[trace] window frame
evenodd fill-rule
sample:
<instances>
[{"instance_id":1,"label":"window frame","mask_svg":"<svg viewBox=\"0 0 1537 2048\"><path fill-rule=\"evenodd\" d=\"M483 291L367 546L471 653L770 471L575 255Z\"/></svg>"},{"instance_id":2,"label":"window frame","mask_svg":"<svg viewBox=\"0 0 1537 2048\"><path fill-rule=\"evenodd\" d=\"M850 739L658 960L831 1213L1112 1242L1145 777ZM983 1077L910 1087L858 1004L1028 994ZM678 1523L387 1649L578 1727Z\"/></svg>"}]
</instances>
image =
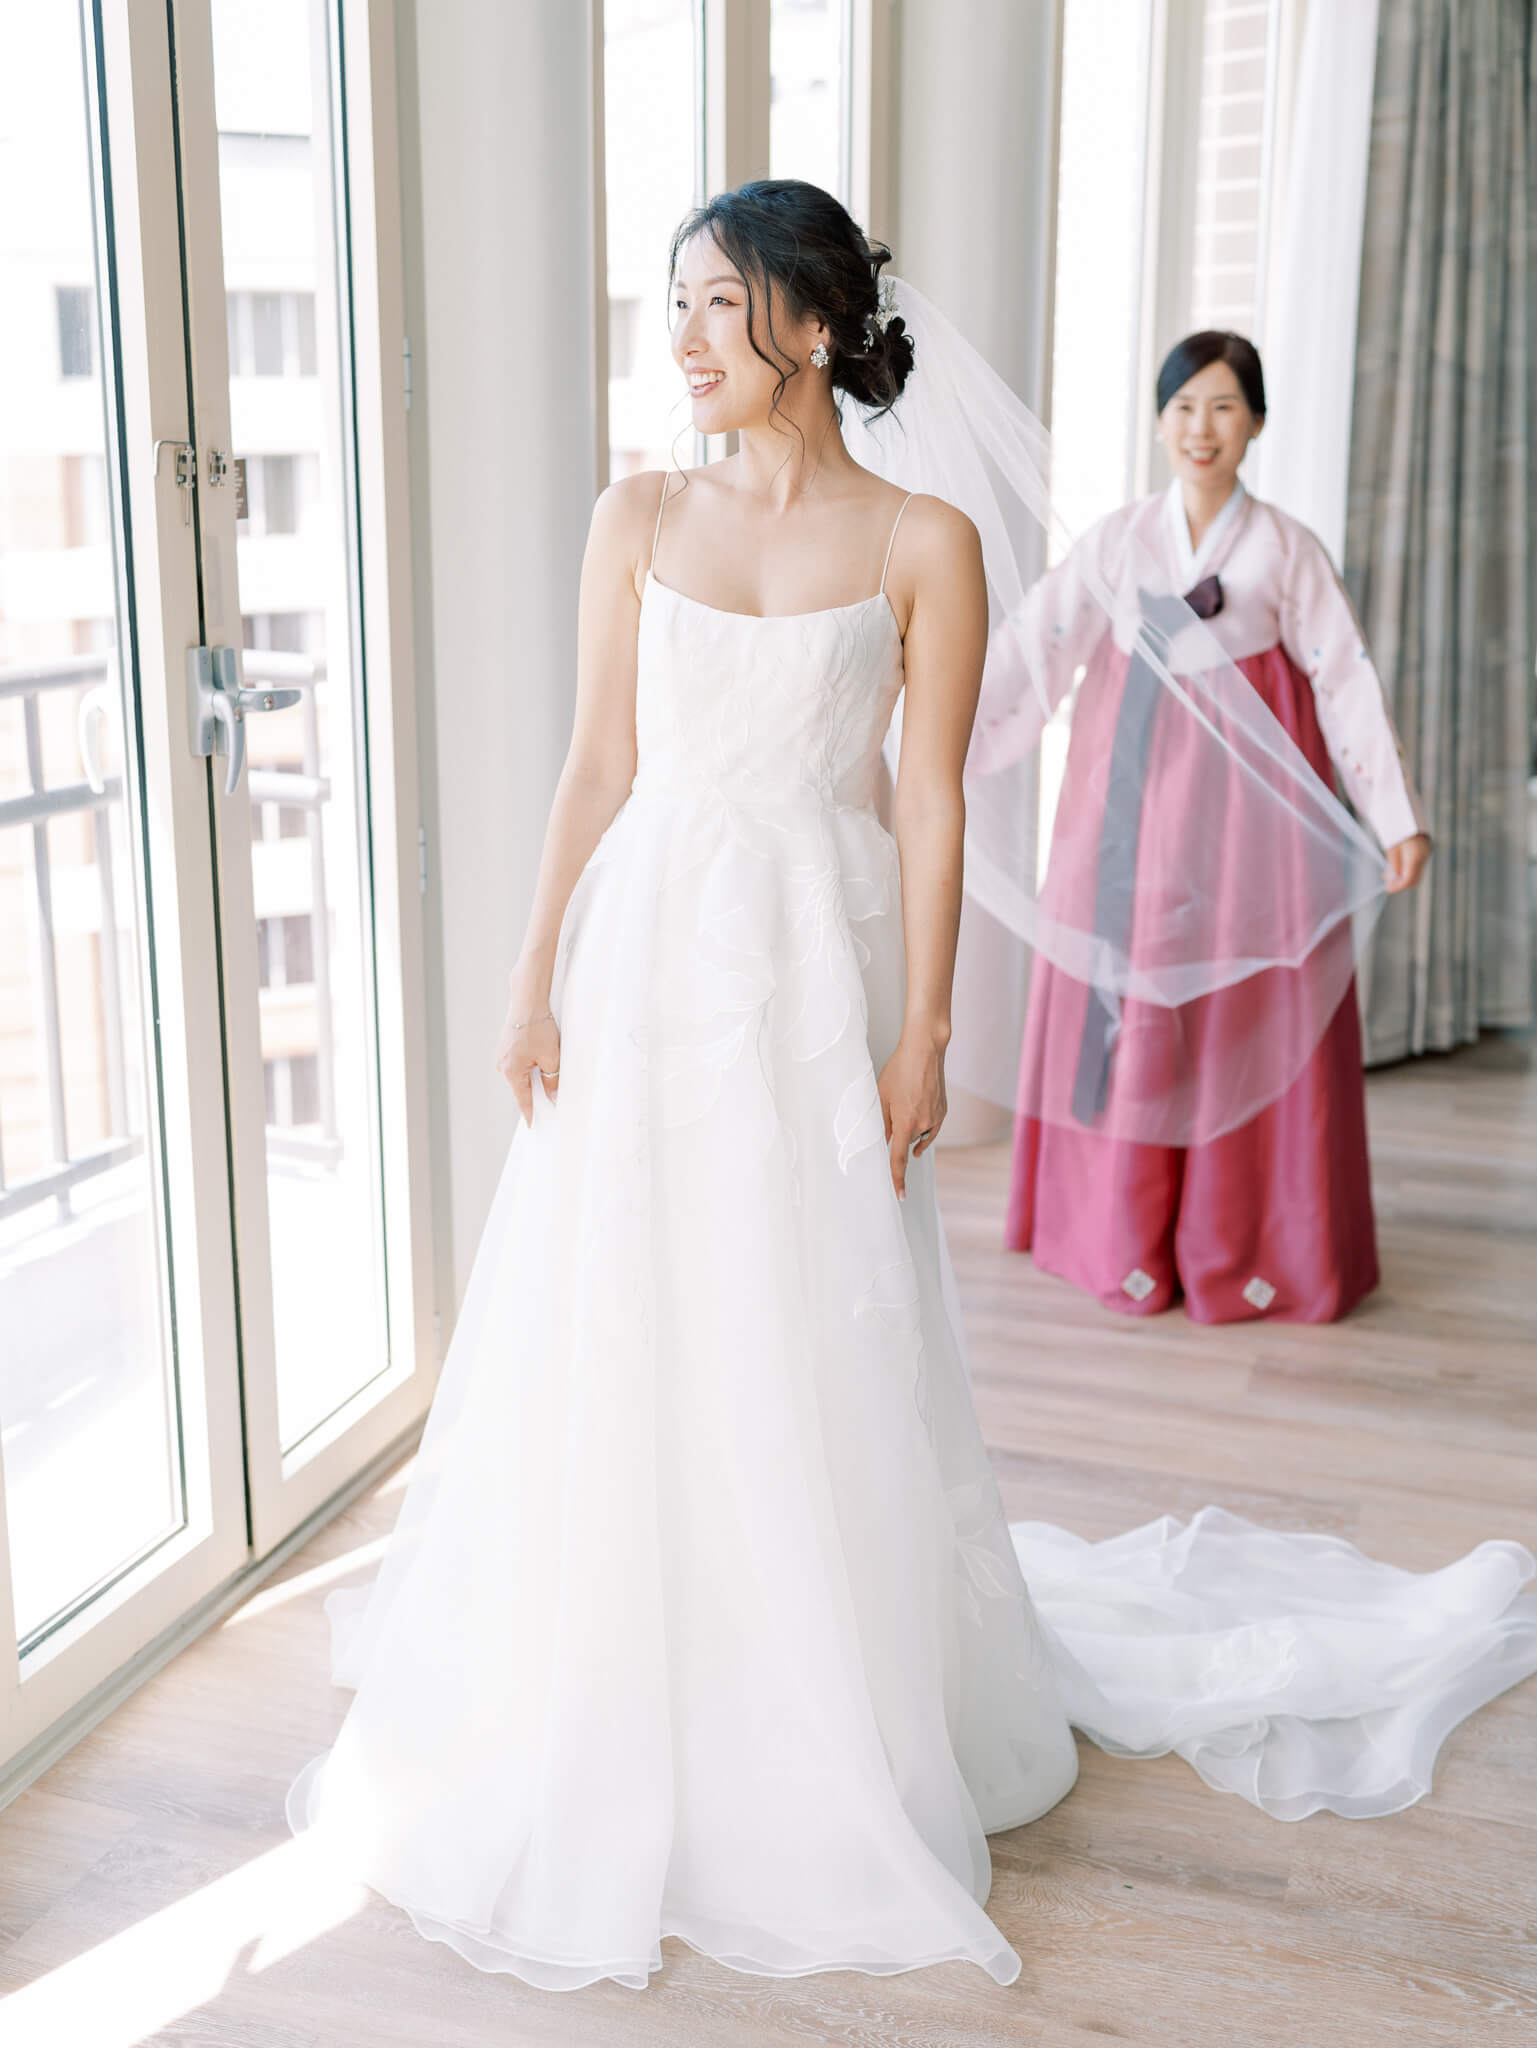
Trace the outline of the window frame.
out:
<instances>
[{"instance_id":1,"label":"window frame","mask_svg":"<svg viewBox=\"0 0 1537 2048\"><path fill-rule=\"evenodd\" d=\"M771 0L694 0L699 73L697 97L696 194L702 198L770 172ZM894 145L896 24L890 0L838 0L842 47L840 129L841 178L846 204L856 220L876 239L890 239L896 200ZM594 405L597 452L596 491L609 483L610 296L608 288L605 100L604 96L605 0L588 0L592 87L594 303ZM733 436L698 437L697 460L715 459L728 451Z\"/></svg>"},{"instance_id":2,"label":"window frame","mask_svg":"<svg viewBox=\"0 0 1537 2048\"><path fill-rule=\"evenodd\" d=\"M1193 323L1195 203L1204 57L1204 0L1154 0L1144 171L1146 197L1142 257L1142 315L1136 366L1136 397L1131 492L1141 496L1154 488L1162 458L1157 442L1154 378L1163 354ZM1259 220L1256 239L1256 311L1253 337L1263 347L1264 318L1279 209L1275 202L1279 177L1284 173L1284 116L1303 9L1302 0L1263 0L1269 12Z\"/></svg>"}]
</instances>

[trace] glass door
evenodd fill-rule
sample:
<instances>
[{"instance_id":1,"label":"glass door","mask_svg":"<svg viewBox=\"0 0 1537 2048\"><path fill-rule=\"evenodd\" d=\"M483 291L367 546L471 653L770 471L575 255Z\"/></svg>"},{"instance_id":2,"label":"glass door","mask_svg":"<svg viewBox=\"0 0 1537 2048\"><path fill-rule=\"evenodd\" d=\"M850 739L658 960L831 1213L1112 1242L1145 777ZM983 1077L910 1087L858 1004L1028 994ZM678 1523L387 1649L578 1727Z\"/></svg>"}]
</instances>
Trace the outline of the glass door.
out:
<instances>
[{"instance_id":1,"label":"glass door","mask_svg":"<svg viewBox=\"0 0 1537 2048\"><path fill-rule=\"evenodd\" d=\"M198 1611L402 1442L427 1408L433 1374L415 777L391 14L386 0L69 0L0 12L0 191L27 199L0 216L0 1153L0 1779L25 1773L90 1701L197 1622Z\"/></svg>"},{"instance_id":2,"label":"glass door","mask_svg":"<svg viewBox=\"0 0 1537 2048\"><path fill-rule=\"evenodd\" d=\"M28 1748L66 1709L236 1570L248 1556L213 908L208 882L207 767L187 749L183 649L200 637L188 465L190 446L164 7L114 15L64 5L6 9L0 25L0 265L0 803L0 1654L0 1761Z\"/></svg>"},{"instance_id":3,"label":"glass door","mask_svg":"<svg viewBox=\"0 0 1537 2048\"><path fill-rule=\"evenodd\" d=\"M214 812L228 1046L237 1240L254 1526L259 1551L286 1533L421 1414L433 1359L423 1235L413 1227L412 1134L409 1011L419 989L414 760L391 673L396 649L409 646L408 571L364 513L404 494L404 406L397 288L378 256L398 239L377 208L394 204L375 114L387 9L332 0L203 0L179 8L177 67L194 388L201 445L219 452L202 495L201 551L210 643L231 646L248 705L244 775L218 780Z\"/></svg>"}]
</instances>

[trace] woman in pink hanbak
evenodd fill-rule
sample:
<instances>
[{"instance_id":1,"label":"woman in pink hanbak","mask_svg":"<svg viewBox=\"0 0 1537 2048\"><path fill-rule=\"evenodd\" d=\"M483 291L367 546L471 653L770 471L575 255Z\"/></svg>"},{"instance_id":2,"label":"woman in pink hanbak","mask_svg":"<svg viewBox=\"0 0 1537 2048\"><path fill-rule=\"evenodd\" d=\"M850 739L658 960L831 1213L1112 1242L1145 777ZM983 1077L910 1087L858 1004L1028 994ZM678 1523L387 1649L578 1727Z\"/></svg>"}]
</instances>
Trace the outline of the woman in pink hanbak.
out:
<instances>
[{"instance_id":1,"label":"woman in pink hanbak","mask_svg":"<svg viewBox=\"0 0 1537 2048\"><path fill-rule=\"evenodd\" d=\"M1220 1323L1259 1316L1323 1322L1346 1315L1379 1279L1371 1199L1358 1010L1352 981L1308 1062L1289 1089L1241 1127L1187 1149L1132 1142L1092 1128L1117 1084L1113 1030L1096 1048L1082 985L1038 961L1025 1031L1006 1243L1124 1313L1156 1314L1181 1296L1194 1320ZM1252 343L1232 333L1197 332L1170 351L1158 378L1159 434L1176 475L1168 491L1123 508L1078 545L1157 561L1325 782L1336 776L1353 808L1386 850L1389 892L1415 886L1431 852L1423 813L1355 615L1321 543L1291 516L1248 495L1236 472L1266 416L1261 363ZM1088 662L1081 700L1114 701L1126 666L1096 604L1074 602L1076 550L1031 593L1045 661L1066 671ZM1285 978L1272 977L1207 997L1200 1030L1243 1029L1242 1005L1288 1001ZM1179 831L1177 796L1149 778L1139 830ZM1104 745L1104 719L1075 721L1053 855L1057 854L1079 744ZM1082 1119L1044 1122L1033 1111L1064 1071ZM984 727L977 744L1008 754L1008 735Z\"/></svg>"}]
</instances>

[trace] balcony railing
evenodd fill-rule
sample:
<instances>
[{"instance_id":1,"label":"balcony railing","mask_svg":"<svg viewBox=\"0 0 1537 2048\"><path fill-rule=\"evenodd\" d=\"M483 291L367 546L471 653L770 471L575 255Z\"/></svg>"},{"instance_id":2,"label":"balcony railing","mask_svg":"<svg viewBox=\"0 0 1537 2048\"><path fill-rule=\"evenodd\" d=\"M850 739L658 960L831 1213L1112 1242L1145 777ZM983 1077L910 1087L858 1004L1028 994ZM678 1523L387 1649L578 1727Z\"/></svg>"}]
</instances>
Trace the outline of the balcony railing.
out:
<instances>
[{"instance_id":1,"label":"balcony railing","mask_svg":"<svg viewBox=\"0 0 1537 2048\"><path fill-rule=\"evenodd\" d=\"M120 776L48 786L44 776L40 699L49 691L90 686L78 709L82 730L97 710L106 710L111 654L95 654L0 670L0 700L21 699L28 791L0 801L0 830L15 825L31 829L33 908L38 936L37 987L39 996L48 1145L53 1164L11 1186L6 1178L4 1125L0 1121L0 1220L44 1201L55 1201L61 1222L71 1215L71 1190L82 1181L138 1155L144 1137L129 1130L115 876L109 812L123 801ZM99 1144L72 1153L69 1137L59 995L58 953L48 824L52 819L81 811L90 814L101 895L101 971L110 1136Z\"/></svg>"},{"instance_id":2,"label":"balcony railing","mask_svg":"<svg viewBox=\"0 0 1537 2048\"><path fill-rule=\"evenodd\" d=\"M318 1116L312 1124L267 1124L267 1155L330 1165L340 1159L342 1149L336 1103L336 1047L330 947L330 921L324 838L324 811L332 796L331 780L322 774L316 686L326 678L324 657L269 650L245 650L242 659L245 678L249 683L274 682L304 686L298 710L301 732L300 770L250 769L248 775L252 802L299 810L305 817L310 869L308 915L310 919L317 1074ZM263 916L263 905L257 900L257 917Z\"/></svg>"},{"instance_id":3,"label":"balcony railing","mask_svg":"<svg viewBox=\"0 0 1537 2048\"><path fill-rule=\"evenodd\" d=\"M113 855L113 813L125 802L121 775L96 774L89 723L99 714L110 717L116 705L116 654L111 650L0 669L0 701L21 700L27 789L0 801L0 828L17 827L32 832L31 893L37 948L33 969L38 1000L48 1166L13 1182L7 1178L4 1122L0 1115L0 1221L53 1201L60 1223L71 1218L73 1188L143 1154L144 1133L132 1129L118 904L121 886ZM331 783L320 771L319 722L313 686L325 677L322 658L248 649L242 659L247 681L306 684L300 707L301 761L299 769L248 770L251 802L301 811L309 847L309 891L302 913L310 918L318 1116L304 1126L268 1124L268 1156L331 1165L342 1154L336 1107L335 1041L323 811L331 796ZM52 819L82 813L89 816L100 895L99 966L108 1135L76 1149L70 1136L53 867L47 830ZM47 692L85 687L76 713L87 780L49 785L45 775L40 702ZM254 877L257 918L264 917L258 852Z\"/></svg>"}]
</instances>

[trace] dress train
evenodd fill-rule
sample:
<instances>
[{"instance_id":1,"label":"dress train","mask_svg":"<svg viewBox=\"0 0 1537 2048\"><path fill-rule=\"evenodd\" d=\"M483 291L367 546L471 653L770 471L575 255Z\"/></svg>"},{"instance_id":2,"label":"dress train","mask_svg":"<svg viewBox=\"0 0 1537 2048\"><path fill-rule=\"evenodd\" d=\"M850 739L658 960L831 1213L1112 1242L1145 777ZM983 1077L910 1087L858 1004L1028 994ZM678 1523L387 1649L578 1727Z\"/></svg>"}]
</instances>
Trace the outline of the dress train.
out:
<instances>
[{"instance_id":1,"label":"dress train","mask_svg":"<svg viewBox=\"0 0 1537 2048\"><path fill-rule=\"evenodd\" d=\"M1537 1663L1537 1611L1513 1597L1534 1566L1518 1545L1495 1543L1424 1579L1376 1565L1334 1539L1260 1531L1214 1510L1095 1546L1035 1524L1009 1532L972 1403L930 1156L914 1161L904 1203L893 1192L876 1078L901 1029L904 977L898 857L874 810L875 764L903 678L901 638L887 597L788 618L747 618L693 601L650 577L640 612L636 785L577 884L563 925L552 1000L562 1033L562 1089L512 1141L393 1540L370 1589L332 1595L336 1680L356 1693L333 1746L290 1789L290 1823L472 1963L551 1988L646 1983L670 1934L733 1967L782 1977L842 1967L882 1973L964 1958L1009 1983L1020 1959L987 1915L988 1834L1029 1822L1069 1792L1078 1764L1070 1725L1127 1754L1179 1749L1208 1780L1281 1814L1388 1812L1422 1792L1445 1729Z\"/></svg>"}]
</instances>

